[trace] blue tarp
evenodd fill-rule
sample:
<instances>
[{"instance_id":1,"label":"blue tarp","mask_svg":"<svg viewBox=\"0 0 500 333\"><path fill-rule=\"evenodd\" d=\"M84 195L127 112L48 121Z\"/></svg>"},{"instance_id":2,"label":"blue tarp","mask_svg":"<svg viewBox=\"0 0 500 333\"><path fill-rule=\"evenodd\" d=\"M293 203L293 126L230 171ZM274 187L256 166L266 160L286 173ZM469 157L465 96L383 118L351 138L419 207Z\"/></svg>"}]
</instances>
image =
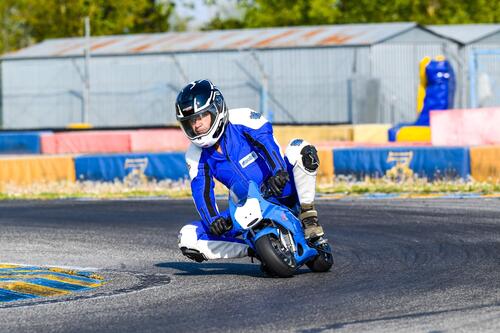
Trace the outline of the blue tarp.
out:
<instances>
[{"instance_id":1,"label":"blue tarp","mask_svg":"<svg viewBox=\"0 0 500 333\"><path fill-rule=\"evenodd\" d=\"M335 149L333 153L334 161L334 171L336 176L341 175L352 175L359 179L366 176L375 177L381 177L398 171L402 172L411 170L408 175L412 173L421 177L425 177L431 180L445 178L449 179L458 178L466 179L470 174L470 161L469 148L465 147L398 147L396 148L343 148Z\"/></svg>"},{"instance_id":2,"label":"blue tarp","mask_svg":"<svg viewBox=\"0 0 500 333\"><path fill-rule=\"evenodd\" d=\"M185 160L184 153L179 152L171 153L117 154L111 155L84 155L75 158L75 167L77 180L107 181L122 180L132 173L139 174L143 174L150 179L161 180L168 179L177 180L189 177Z\"/></svg>"},{"instance_id":3,"label":"blue tarp","mask_svg":"<svg viewBox=\"0 0 500 333\"><path fill-rule=\"evenodd\" d=\"M0 154L40 154L41 150L40 136L42 132L2 132L0 135Z\"/></svg>"}]
</instances>

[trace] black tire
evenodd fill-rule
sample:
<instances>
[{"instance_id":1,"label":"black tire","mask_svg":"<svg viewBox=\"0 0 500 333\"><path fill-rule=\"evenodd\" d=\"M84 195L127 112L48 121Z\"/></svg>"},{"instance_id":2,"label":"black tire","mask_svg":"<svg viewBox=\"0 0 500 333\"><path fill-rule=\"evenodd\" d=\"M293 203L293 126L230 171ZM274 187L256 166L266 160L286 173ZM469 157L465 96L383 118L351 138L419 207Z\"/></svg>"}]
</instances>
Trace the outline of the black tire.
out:
<instances>
[{"instance_id":1,"label":"black tire","mask_svg":"<svg viewBox=\"0 0 500 333\"><path fill-rule=\"evenodd\" d=\"M306 263L307 267L314 272L326 272L330 270L334 263L333 258L329 244L325 243L317 247L319 255L314 258Z\"/></svg>"},{"instance_id":2,"label":"black tire","mask_svg":"<svg viewBox=\"0 0 500 333\"><path fill-rule=\"evenodd\" d=\"M296 263L293 254L284 247L280 241L273 234L269 234L263 236L257 240L255 245L262 262L266 267L266 269L271 276L282 277L284 278L293 276L296 270Z\"/></svg>"}]
</instances>

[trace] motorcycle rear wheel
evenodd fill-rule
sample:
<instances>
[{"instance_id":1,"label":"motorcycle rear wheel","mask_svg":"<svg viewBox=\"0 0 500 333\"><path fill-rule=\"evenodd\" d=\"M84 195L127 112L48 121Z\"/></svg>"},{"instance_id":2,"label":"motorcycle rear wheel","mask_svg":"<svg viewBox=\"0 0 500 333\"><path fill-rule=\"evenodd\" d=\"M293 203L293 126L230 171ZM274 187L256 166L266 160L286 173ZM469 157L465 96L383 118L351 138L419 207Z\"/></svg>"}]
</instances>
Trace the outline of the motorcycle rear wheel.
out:
<instances>
[{"instance_id":1,"label":"motorcycle rear wheel","mask_svg":"<svg viewBox=\"0 0 500 333\"><path fill-rule=\"evenodd\" d=\"M284 278L293 276L297 268L294 256L292 252L288 250L276 236L272 234L268 234L263 236L257 240L255 244L257 252L266 268L272 276L282 277Z\"/></svg>"},{"instance_id":2,"label":"motorcycle rear wheel","mask_svg":"<svg viewBox=\"0 0 500 333\"><path fill-rule=\"evenodd\" d=\"M330 245L328 243L324 243L315 248L319 251L319 255L314 258L306 263L307 267L314 272L326 272L330 270L334 263Z\"/></svg>"}]
</instances>

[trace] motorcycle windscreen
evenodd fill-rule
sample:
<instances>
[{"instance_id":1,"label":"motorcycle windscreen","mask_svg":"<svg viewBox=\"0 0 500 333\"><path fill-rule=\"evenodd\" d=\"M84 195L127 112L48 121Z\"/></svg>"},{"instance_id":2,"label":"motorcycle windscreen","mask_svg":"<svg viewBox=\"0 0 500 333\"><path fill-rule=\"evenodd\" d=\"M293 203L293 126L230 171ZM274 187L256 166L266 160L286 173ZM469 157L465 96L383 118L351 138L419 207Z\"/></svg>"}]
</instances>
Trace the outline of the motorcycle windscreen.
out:
<instances>
[{"instance_id":1,"label":"motorcycle windscreen","mask_svg":"<svg viewBox=\"0 0 500 333\"><path fill-rule=\"evenodd\" d=\"M248 186L241 184L241 182L237 182L230 188L229 193L229 199L235 206L239 207L244 206L248 197Z\"/></svg>"}]
</instances>

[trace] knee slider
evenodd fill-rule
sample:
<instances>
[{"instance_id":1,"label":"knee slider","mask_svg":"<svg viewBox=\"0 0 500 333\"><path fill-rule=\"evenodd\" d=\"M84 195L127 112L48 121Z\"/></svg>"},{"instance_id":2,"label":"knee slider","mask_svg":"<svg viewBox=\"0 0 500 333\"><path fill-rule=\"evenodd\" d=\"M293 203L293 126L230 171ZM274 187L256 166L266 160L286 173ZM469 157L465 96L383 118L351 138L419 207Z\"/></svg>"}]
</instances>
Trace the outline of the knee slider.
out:
<instances>
[{"instance_id":1,"label":"knee slider","mask_svg":"<svg viewBox=\"0 0 500 333\"><path fill-rule=\"evenodd\" d=\"M183 227L180 231L178 235L178 246L179 248L183 247L190 248L196 248L198 239L197 240L196 226L189 224Z\"/></svg>"},{"instance_id":2,"label":"knee slider","mask_svg":"<svg viewBox=\"0 0 500 333\"><path fill-rule=\"evenodd\" d=\"M312 145L308 145L304 147L303 147L300 153L301 153L302 159L302 163L305 169L310 172L315 172L318 168L320 163L316 148Z\"/></svg>"}]
</instances>

